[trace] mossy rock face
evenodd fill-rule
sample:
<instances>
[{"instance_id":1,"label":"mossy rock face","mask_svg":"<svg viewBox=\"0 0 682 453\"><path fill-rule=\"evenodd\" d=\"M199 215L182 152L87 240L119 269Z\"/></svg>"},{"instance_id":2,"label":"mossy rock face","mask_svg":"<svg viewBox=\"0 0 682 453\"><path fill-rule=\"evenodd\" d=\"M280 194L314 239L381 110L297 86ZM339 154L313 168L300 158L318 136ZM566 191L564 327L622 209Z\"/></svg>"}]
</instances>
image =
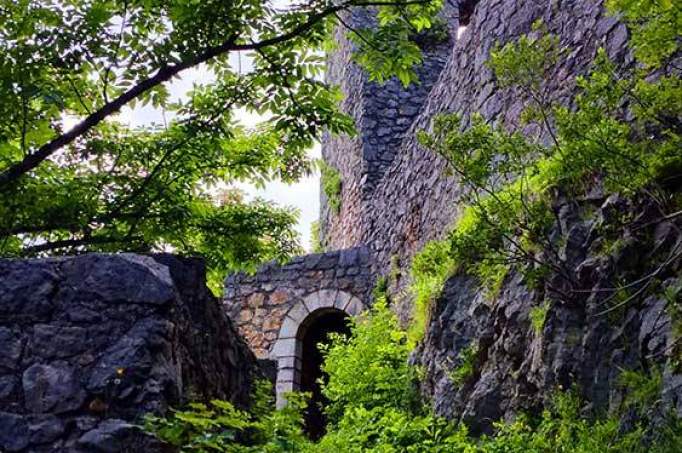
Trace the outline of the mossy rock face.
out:
<instances>
[{"instance_id":1,"label":"mossy rock face","mask_svg":"<svg viewBox=\"0 0 682 453\"><path fill-rule=\"evenodd\" d=\"M542 276L539 284L531 288L522 269L511 267L498 293L492 295L482 290L478 277L459 271L445 281L442 291L433 296L427 325L417 361L426 370L423 388L432 398L437 412L450 418L470 420L474 431L488 432L492 426L480 420L502 418L505 413L522 411L529 407L543 407L556 388L575 389L596 411L606 411L613 401L621 401L627 393L617 379L622 370L653 376L661 375L655 406L657 411L682 413L682 391L680 387L679 348L668 347L682 332L678 307L680 300L680 257L660 269L659 277L649 285L627 285L656 271L670 256L670 251L682 246L682 219L671 219L676 228L667 228L650 222L655 219L653 200L637 199L623 203L619 217L637 219L637 225L645 225L633 236L628 223L607 231L599 230L599 220L612 214L613 198L608 197L588 217L577 215L584 208L573 200L561 200L563 213L552 228L551 235L571 235L574 228L588 226L587 234L580 234L582 241L571 241L571 256L566 255L564 276L555 269ZM451 375L443 372L442 364L459 363L458 356L474 340L482 344L473 375L464 385L454 385ZM604 248L596 243L627 243L628 254L638 259L622 259L623 247ZM530 384L534 388L531 393L525 392Z\"/></svg>"}]
</instances>

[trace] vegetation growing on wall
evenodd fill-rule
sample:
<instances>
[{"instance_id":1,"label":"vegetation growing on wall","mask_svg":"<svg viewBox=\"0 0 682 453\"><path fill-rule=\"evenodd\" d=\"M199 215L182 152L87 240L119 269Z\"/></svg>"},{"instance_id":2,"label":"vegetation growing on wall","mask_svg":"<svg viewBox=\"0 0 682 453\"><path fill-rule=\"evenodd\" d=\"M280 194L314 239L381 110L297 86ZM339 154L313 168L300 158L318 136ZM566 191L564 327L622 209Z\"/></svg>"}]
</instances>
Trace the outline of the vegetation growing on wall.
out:
<instances>
[{"instance_id":1,"label":"vegetation growing on wall","mask_svg":"<svg viewBox=\"0 0 682 453\"><path fill-rule=\"evenodd\" d=\"M341 207L341 198L342 180L340 172L335 168L329 165L323 161L319 161L319 166L321 174L321 183L322 189L326 197L328 205L333 213L338 214Z\"/></svg>"},{"instance_id":2,"label":"vegetation growing on wall","mask_svg":"<svg viewBox=\"0 0 682 453\"><path fill-rule=\"evenodd\" d=\"M441 286L446 269L457 269L478 277L494 298L511 267L521 271L530 287L536 286L549 271L570 283L572 278L559 251L561 243L549 235L557 220L551 204L558 195L574 200L596 185L607 193L619 193L626 196L652 196L662 212L662 219L681 208L668 188L677 184L682 176L682 136L678 121L682 114L682 82L674 58L679 51L680 41L670 27L680 29L682 12L670 2L631 2L623 0L608 2L612 8L623 12L632 32L635 52L641 59L641 65L623 70L609 60L604 50L599 50L590 74L575 79L579 92L570 109L551 98L545 84L564 52L556 38L548 34L541 23L536 24L531 34L493 50L488 63L501 86L517 90L531 101L521 116L522 122L515 131L486 123L479 114L465 119L456 114L441 115L435 119L432 133L420 132L419 139L422 144L443 156L464 190L462 214L446 240L430 244L415 258L413 276L416 299L413 332L422 332L434 294L424 282L434 282L431 288ZM669 264L682 256L682 250L671 250L661 265ZM635 295L650 282L644 281L632 288ZM565 294L555 293L552 298L563 298ZM666 22L660 29L651 25ZM430 263L428 267L421 265L422 259ZM633 299L625 296L622 305Z\"/></svg>"},{"instance_id":3,"label":"vegetation growing on wall","mask_svg":"<svg viewBox=\"0 0 682 453\"><path fill-rule=\"evenodd\" d=\"M548 312L551 306L551 302L549 300L545 300L542 304L531 308L529 313L529 317L531 324L533 330L536 335L541 335L544 328L547 317Z\"/></svg>"},{"instance_id":4,"label":"vegetation growing on wall","mask_svg":"<svg viewBox=\"0 0 682 453\"><path fill-rule=\"evenodd\" d=\"M310 239L311 247L311 251L314 253L319 253L324 252L324 248L322 244L321 237L320 225L319 221L314 221L311 225L311 235Z\"/></svg>"},{"instance_id":5,"label":"vegetation growing on wall","mask_svg":"<svg viewBox=\"0 0 682 453\"><path fill-rule=\"evenodd\" d=\"M354 325L350 337L337 336L326 349L325 371L329 374L329 380L322 390L330 402L326 410L329 416L328 432L316 444L303 437L301 412L305 406L301 396L289 395L286 409L274 411L269 393L261 386L251 412L238 411L227 402L215 401L208 405L193 405L187 410L172 413L168 418L149 418L147 429L161 439L186 451L335 453L340 452L420 452L428 453L571 452L674 453L682 446L682 431L679 420L663 418L656 429L636 422L629 426L620 425L617 413L607 418L583 413L581 402L570 392L559 393L539 417L521 416L508 423L497 423L495 435L475 438L469 436L466 427L435 416L420 403L416 383L416 370L408 364L409 348L405 332L399 329L397 320L383 300L377 300L373 309ZM634 404L651 409L656 405L650 398L658 390L656 381L631 372L622 379Z\"/></svg>"},{"instance_id":6,"label":"vegetation growing on wall","mask_svg":"<svg viewBox=\"0 0 682 453\"><path fill-rule=\"evenodd\" d=\"M458 362L454 368L447 373L450 380L455 386L460 387L466 383L475 373L477 354L478 356L478 345L476 342L472 342L460 351L458 355Z\"/></svg>"},{"instance_id":7,"label":"vegetation growing on wall","mask_svg":"<svg viewBox=\"0 0 682 453\"><path fill-rule=\"evenodd\" d=\"M408 332L409 343L414 346L423 336L428 323L431 309L436 297L441 293L445 281L455 272L455 263L450 254L447 241L433 241L426 244L424 248L414 257L411 268L411 288L414 299L414 305L412 318Z\"/></svg>"},{"instance_id":8,"label":"vegetation growing on wall","mask_svg":"<svg viewBox=\"0 0 682 453\"><path fill-rule=\"evenodd\" d=\"M669 285L663 289L663 295L666 301L666 311L671 320L672 343L671 358L674 369L678 371L682 370L682 276L669 283Z\"/></svg>"}]
</instances>

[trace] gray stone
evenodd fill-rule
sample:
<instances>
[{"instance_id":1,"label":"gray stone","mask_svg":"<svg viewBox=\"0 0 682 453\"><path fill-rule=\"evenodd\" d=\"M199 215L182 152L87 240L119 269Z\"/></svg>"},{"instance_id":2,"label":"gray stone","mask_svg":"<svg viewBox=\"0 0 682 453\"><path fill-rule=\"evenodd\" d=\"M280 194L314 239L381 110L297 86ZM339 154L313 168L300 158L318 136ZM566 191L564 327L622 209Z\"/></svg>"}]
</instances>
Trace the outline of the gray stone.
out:
<instances>
[{"instance_id":1,"label":"gray stone","mask_svg":"<svg viewBox=\"0 0 682 453\"><path fill-rule=\"evenodd\" d=\"M27 421L20 415L4 412L0 412L0 450L3 451L13 452L21 450L28 446L30 439Z\"/></svg>"},{"instance_id":2,"label":"gray stone","mask_svg":"<svg viewBox=\"0 0 682 453\"><path fill-rule=\"evenodd\" d=\"M18 362L21 356L22 348L22 344L21 337L11 330L5 327L0 327L0 370L14 370L17 368Z\"/></svg>"},{"instance_id":3,"label":"gray stone","mask_svg":"<svg viewBox=\"0 0 682 453\"><path fill-rule=\"evenodd\" d=\"M128 378L131 373L138 375L146 375L152 368L152 357L150 341L156 333L162 332L165 327L161 322L154 320L141 320L124 336L102 354L101 358L96 364L87 382L87 390L96 393L110 393L119 396L135 384ZM120 370L124 370L126 379L122 378Z\"/></svg>"},{"instance_id":4,"label":"gray stone","mask_svg":"<svg viewBox=\"0 0 682 453\"><path fill-rule=\"evenodd\" d=\"M90 348L96 348L97 346L92 335L88 335L88 330L82 327L58 326L47 324L38 324L34 327L33 346L34 351L39 355L48 359L69 357L80 353ZM86 337L90 341L81 341Z\"/></svg>"},{"instance_id":5,"label":"gray stone","mask_svg":"<svg viewBox=\"0 0 682 453\"><path fill-rule=\"evenodd\" d=\"M91 294L95 297L106 302L120 302L129 304L142 303L158 305L170 302L175 296L174 286L167 267L157 262L151 257L130 254L110 255L88 254L76 257L64 263L63 270L66 278L71 279L75 284L72 290L82 295ZM134 286L125 282L135 282Z\"/></svg>"},{"instance_id":6,"label":"gray stone","mask_svg":"<svg viewBox=\"0 0 682 453\"><path fill-rule=\"evenodd\" d=\"M100 423L96 428L85 433L77 440L79 446L93 452L112 453L117 453L123 450L127 443L129 443L134 435L137 428L131 424L119 419L109 419Z\"/></svg>"},{"instance_id":7,"label":"gray stone","mask_svg":"<svg viewBox=\"0 0 682 453\"><path fill-rule=\"evenodd\" d=\"M12 375L7 375L3 376L0 376L0 401L9 400L12 395L16 390L18 386L18 381L16 377Z\"/></svg>"},{"instance_id":8,"label":"gray stone","mask_svg":"<svg viewBox=\"0 0 682 453\"><path fill-rule=\"evenodd\" d=\"M26 407L30 412L39 413L53 412L60 413L79 409L84 402L86 395L76 376L73 368L62 362L58 362L51 365L35 364L28 368L23 374L22 381Z\"/></svg>"},{"instance_id":9,"label":"gray stone","mask_svg":"<svg viewBox=\"0 0 682 453\"><path fill-rule=\"evenodd\" d=\"M63 421L59 418L53 415L47 415L43 416L34 416L30 417L28 427L31 443L36 444L46 443L55 441L58 438L64 433L65 427Z\"/></svg>"},{"instance_id":10,"label":"gray stone","mask_svg":"<svg viewBox=\"0 0 682 453\"><path fill-rule=\"evenodd\" d=\"M138 422L145 413L162 413L172 406L178 406L187 398L207 400L214 398L232 401L239 407L246 407L253 380L260 373L253 355L240 338L218 303L205 285L205 266L200 260L162 255L147 256L95 254L49 260L0 260L0 312L3 322L0 333L0 451L64 452L103 451L161 451L139 435L128 436L128 424Z\"/></svg>"},{"instance_id":11,"label":"gray stone","mask_svg":"<svg viewBox=\"0 0 682 453\"><path fill-rule=\"evenodd\" d=\"M20 320L24 322L32 320L44 319L48 317L54 308L51 297L54 291L58 276L50 263L45 261L40 261L30 264L26 262L16 262L0 259L0 274L2 278L0 282L0 319L7 319Z\"/></svg>"}]
</instances>

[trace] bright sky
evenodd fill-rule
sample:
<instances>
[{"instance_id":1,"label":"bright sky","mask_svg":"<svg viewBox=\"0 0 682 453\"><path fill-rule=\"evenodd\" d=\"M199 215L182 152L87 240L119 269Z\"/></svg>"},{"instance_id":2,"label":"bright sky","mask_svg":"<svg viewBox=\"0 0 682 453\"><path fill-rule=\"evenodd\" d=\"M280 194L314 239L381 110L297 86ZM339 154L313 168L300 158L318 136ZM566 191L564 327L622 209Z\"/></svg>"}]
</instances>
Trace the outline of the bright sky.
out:
<instances>
[{"instance_id":1,"label":"bright sky","mask_svg":"<svg viewBox=\"0 0 682 453\"><path fill-rule=\"evenodd\" d=\"M297 227L301 243L306 250L310 250L311 223L319 218L319 173L301 180L297 183L289 185L279 182L268 183L264 189L258 189L249 184L239 183L234 186L244 191L248 198L259 197L276 203L281 206L288 206L296 208L299 213L299 221ZM203 84L210 83L213 78L211 74L202 68L186 70L168 86L172 99L185 98L188 91L192 89L194 83ZM152 123L164 124L163 112L148 105L143 107L137 107L133 109L126 107L122 110L119 116L120 121L133 127L137 126L148 125ZM243 111L237 113L238 120L246 126L252 126L261 120L260 116ZM320 158L319 144L309 151L311 157ZM251 69L246 58L242 56L241 67L245 72Z\"/></svg>"}]
</instances>

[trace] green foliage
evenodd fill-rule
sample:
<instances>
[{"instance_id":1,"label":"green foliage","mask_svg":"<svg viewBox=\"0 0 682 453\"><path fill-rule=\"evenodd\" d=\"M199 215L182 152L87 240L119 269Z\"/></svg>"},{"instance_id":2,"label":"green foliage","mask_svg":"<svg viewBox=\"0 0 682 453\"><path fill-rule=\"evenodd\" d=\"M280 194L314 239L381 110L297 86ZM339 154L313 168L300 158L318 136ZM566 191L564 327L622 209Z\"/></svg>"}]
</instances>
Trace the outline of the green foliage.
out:
<instances>
[{"instance_id":1,"label":"green foliage","mask_svg":"<svg viewBox=\"0 0 682 453\"><path fill-rule=\"evenodd\" d=\"M338 425L349 407L362 407L367 410L386 407L408 411L412 409L418 400L415 371L407 363L410 348L407 343L406 334L398 328L397 320L386 304L385 299L378 299L369 314L363 315L352 327L350 337L340 336L334 337L334 341L323 349L325 357L323 369L329 376L329 380L323 389L323 394L329 401L326 411L332 426Z\"/></svg>"},{"instance_id":2,"label":"green foliage","mask_svg":"<svg viewBox=\"0 0 682 453\"><path fill-rule=\"evenodd\" d=\"M606 4L611 12L620 16L629 26L633 30L632 39L632 45L639 60L652 68L660 67L679 50L679 37L682 26L682 7L673 0L607 0Z\"/></svg>"},{"instance_id":3,"label":"green foliage","mask_svg":"<svg viewBox=\"0 0 682 453\"><path fill-rule=\"evenodd\" d=\"M435 0L426 2L406 2L411 4L407 6L401 5L391 6L381 9L378 15L378 26L358 29L353 29L348 36L360 51L353 56L359 64L367 69L370 79L383 84L390 76L396 76L404 86L418 82L418 77L414 68L422 62L421 50L417 42L418 35L438 24L436 17L442 6L442 0ZM436 26L436 36L438 31Z\"/></svg>"},{"instance_id":4,"label":"green foliage","mask_svg":"<svg viewBox=\"0 0 682 453\"><path fill-rule=\"evenodd\" d=\"M676 417L649 430L646 424L627 427L619 422L619 412L607 417L595 418L585 414L583 404L574 392L558 393L538 418L520 414L515 420L496 423L494 435L473 438L469 436L466 427L435 416L419 403L415 381L416 371L408 364L409 350L404 332L399 329L395 317L380 298L372 310L354 325L351 338L337 336L326 350L325 369L329 374L329 380L323 390L331 402L327 409L331 419L327 432L316 444L302 437L301 413L306 401L294 395L288 395L289 407L273 412L270 387L260 385L250 413L235 410L229 403L214 402L210 405L192 405L189 410L174 412L166 419L150 417L146 428L162 439L186 451L335 453L340 452L506 453L547 452L570 453L614 452L623 453L675 453L682 447L682 425ZM623 373L621 380L644 407L660 394L660 374L646 377L633 373ZM462 382L471 377L477 348L469 346L462 354L469 371L462 371Z\"/></svg>"},{"instance_id":5,"label":"green foliage","mask_svg":"<svg viewBox=\"0 0 682 453\"><path fill-rule=\"evenodd\" d=\"M327 130L334 134L355 132L352 119L338 110L340 91L320 81L325 62L321 52L346 9L370 6L362 0L352 0L338 4L323 0L306 1L281 7L267 1L180 0L158 1L127 0L53 1L18 0L0 3L0 238L0 256L36 256L93 251L173 251L180 254L206 254L213 288L229 269L251 269L264 260L281 259L300 252L294 232L296 213L259 200L248 201L226 188L242 181L260 186L274 179L291 182L312 171L313 163L305 152ZM380 27L363 33L376 44L391 50L385 54L374 49L359 49L358 59L377 79L398 75L414 81L412 65L419 61L419 50L404 32L409 27L427 30L440 2L397 2L372 6L380 16ZM164 123L131 129L117 112L136 105L150 105L164 112ZM167 84L193 67L209 74L210 83L199 82L187 94L187 100L171 99ZM236 123L242 110L264 114L269 119L249 130Z\"/></svg>"},{"instance_id":6,"label":"green foliage","mask_svg":"<svg viewBox=\"0 0 682 453\"><path fill-rule=\"evenodd\" d=\"M320 253L324 252L324 248L322 244L321 238L320 225L319 221L314 221L311 225L311 239L310 237L311 245L311 251L314 253Z\"/></svg>"},{"instance_id":7,"label":"green foliage","mask_svg":"<svg viewBox=\"0 0 682 453\"><path fill-rule=\"evenodd\" d=\"M622 431L617 418L607 418L599 420L591 420L581 414L581 401L572 394L557 394L551 406L545 410L537 424L523 416L510 424L497 423L498 432L494 437L484 439L482 451L489 452L558 452L584 453L597 452L645 452L650 450L643 441L643 432L639 429L627 432ZM651 451L665 451L657 447L666 448L665 444L658 446L651 446Z\"/></svg>"},{"instance_id":8,"label":"green foliage","mask_svg":"<svg viewBox=\"0 0 682 453\"><path fill-rule=\"evenodd\" d=\"M322 189L327 199L328 204L334 214L338 214L341 206L341 200L342 180L340 172L335 168L327 164L323 161L319 161L319 166L321 174L321 183Z\"/></svg>"},{"instance_id":9,"label":"green foliage","mask_svg":"<svg viewBox=\"0 0 682 453\"><path fill-rule=\"evenodd\" d=\"M678 371L682 369L682 284L682 278L678 277L667 285L663 291L663 295L666 301L666 311L671 320L672 346L670 352L670 359L674 369Z\"/></svg>"},{"instance_id":10,"label":"green foliage","mask_svg":"<svg viewBox=\"0 0 682 453\"><path fill-rule=\"evenodd\" d=\"M414 307L408 335L409 344L413 346L422 339L429 321L432 304L440 293L446 281L454 272L455 268L448 242L444 241L433 241L426 244L422 250L413 257L411 268L411 283L410 288L414 297Z\"/></svg>"},{"instance_id":11,"label":"green foliage","mask_svg":"<svg viewBox=\"0 0 682 453\"><path fill-rule=\"evenodd\" d=\"M625 396L624 401L627 408L633 408L637 410L641 416L647 416L646 412L657 407L660 397L662 389L662 374L659 369L654 368L647 374L630 370L622 370L618 378L618 383L624 390Z\"/></svg>"},{"instance_id":12,"label":"green foliage","mask_svg":"<svg viewBox=\"0 0 682 453\"><path fill-rule=\"evenodd\" d=\"M236 453L247 452L282 452L303 451L311 444L302 431L303 421L302 414L307 404L305 395L292 394L288 396L288 407L275 412L273 405L271 385L265 381L257 383L250 412L238 410L229 402L214 399L209 404L191 403L186 410L174 410L165 418L148 415L145 420L145 431L152 434L167 444L177 448L182 452L207 452L211 451Z\"/></svg>"},{"instance_id":13,"label":"green foliage","mask_svg":"<svg viewBox=\"0 0 682 453\"><path fill-rule=\"evenodd\" d=\"M333 343L326 351L324 370L329 374L329 380L322 392L331 400L326 410L330 420L328 432L315 447L314 451L325 452L351 451L356 452L389 452L406 451L439 452L455 451L455 445L463 445L467 431L431 415L420 403L416 383L416 370L408 364L409 348L405 332L399 329L396 317L385 304L385 299L378 299L370 312L354 326L350 338L336 337Z\"/></svg>"},{"instance_id":14,"label":"green foliage","mask_svg":"<svg viewBox=\"0 0 682 453\"><path fill-rule=\"evenodd\" d=\"M476 363L479 351L478 343L472 342L460 351L458 358L458 363L455 369L449 372L448 376L450 380L455 386L460 387L466 383L474 374L476 370Z\"/></svg>"},{"instance_id":15,"label":"green foliage","mask_svg":"<svg viewBox=\"0 0 682 453\"><path fill-rule=\"evenodd\" d=\"M312 451L328 453L334 453L342 451L355 452L413 452L436 453L476 451L474 442L467 438L467 431L463 428L458 428L443 419L427 415L418 415L391 407L376 407L371 410L359 405L348 408L338 426L322 438Z\"/></svg>"},{"instance_id":16,"label":"green foliage","mask_svg":"<svg viewBox=\"0 0 682 453\"><path fill-rule=\"evenodd\" d=\"M514 88L528 98L529 104L521 116L522 125L539 132L535 135L489 124L477 113L466 119L454 114L441 115L434 120L432 132L419 132L420 143L442 155L448 162L448 172L455 175L464 190L461 215L442 250L448 250L449 265L479 278L493 298L499 291L510 268L515 267L523 273L529 286L537 284L550 270L571 281L558 252L558 243L549 236L555 220L551 205L556 192L576 198L597 181L608 191L631 195L678 180L682 174L682 141L678 121L682 114L682 84L676 72L651 78L645 69L620 69L600 50L589 75L576 78L578 93L570 109L555 102L546 89L546 82L563 52L556 38L547 34L542 24L534 24L533 33L494 49L488 62L501 86ZM613 5L622 7L633 29L635 47L646 54L649 62L661 66L673 56L669 44L679 50L680 39L670 39L668 29L656 30L649 25L660 20L678 20L679 9L667 3L614 1ZM662 39L668 44L656 49ZM418 313L425 310L418 305Z\"/></svg>"},{"instance_id":17,"label":"green foliage","mask_svg":"<svg viewBox=\"0 0 682 453\"><path fill-rule=\"evenodd\" d=\"M542 85L547 79L553 66L558 62L561 54L557 37L549 34L543 24L539 21L533 24L532 29L535 36L523 35L515 42L509 43L504 46L496 45L491 52L488 63L494 72L501 87L519 86L529 93L537 93L542 90Z\"/></svg>"},{"instance_id":18,"label":"green foliage","mask_svg":"<svg viewBox=\"0 0 682 453\"><path fill-rule=\"evenodd\" d=\"M388 279L384 276L378 277L372 290L372 300L386 300L387 296L388 286Z\"/></svg>"},{"instance_id":19,"label":"green foliage","mask_svg":"<svg viewBox=\"0 0 682 453\"><path fill-rule=\"evenodd\" d=\"M545 300L541 305L530 308L529 317L533 331L538 336L542 334L545 324L548 312L551 307L551 301Z\"/></svg>"},{"instance_id":20,"label":"green foliage","mask_svg":"<svg viewBox=\"0 0 682 453\"><path fill-rule=\"evenodd\" d=\"M392 285L397 286L402 275L400 263L400 257L397 255L392 255L390 261L390 269L388 277L389 280Z\"/></svg>"}]
</instances>

